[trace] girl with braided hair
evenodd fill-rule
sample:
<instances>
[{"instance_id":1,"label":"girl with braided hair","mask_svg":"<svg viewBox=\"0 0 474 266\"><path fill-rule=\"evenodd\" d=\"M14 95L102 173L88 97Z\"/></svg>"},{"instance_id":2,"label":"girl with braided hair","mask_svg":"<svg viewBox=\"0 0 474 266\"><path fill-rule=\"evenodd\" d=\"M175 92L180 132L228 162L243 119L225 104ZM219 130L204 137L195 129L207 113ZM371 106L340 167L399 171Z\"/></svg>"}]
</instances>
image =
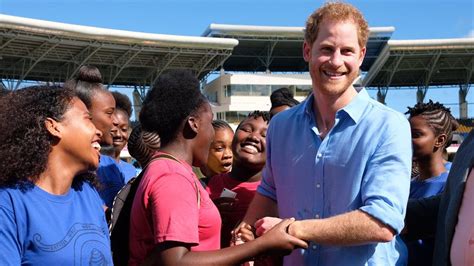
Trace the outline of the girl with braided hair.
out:
<instances>
[{"instance_id":1,"label":"girl with braided hair","mask_svg":"<svg viewBox=\"0 0 474 266\"><path fill-rule=\"evenodd\" d=\"M154 153L158 151L160 147L160 138L158 134L154 132L148 132L142 130L141 125L138 125L133 128L128 140L128 149L131 156L136 159L141 167L145 167L152 158Z\"/></svg>"},{"instance_id":2,"label":"girl with braided hair","mask_svg":"<svg viewBox=\"0 0 474 266\"><path fill-rule=\"evenodd\" d=\"M412 108L408 107L409 120L411 128L413 151L413 161L417 166L417 174L413 176L410 186L410 198L414 199L433 196L442 192L448 175L448 171L443 156L443 152L446 147L450 145L452 138L452 132L457 129L458 124L448 108L438 102L434 102L431 100L427 103L418 103ZM422 239L424 240L406 241L409 252L409 261L408 265L431 265L434 245L433 239Z\"/></svg>"}]
</instances>

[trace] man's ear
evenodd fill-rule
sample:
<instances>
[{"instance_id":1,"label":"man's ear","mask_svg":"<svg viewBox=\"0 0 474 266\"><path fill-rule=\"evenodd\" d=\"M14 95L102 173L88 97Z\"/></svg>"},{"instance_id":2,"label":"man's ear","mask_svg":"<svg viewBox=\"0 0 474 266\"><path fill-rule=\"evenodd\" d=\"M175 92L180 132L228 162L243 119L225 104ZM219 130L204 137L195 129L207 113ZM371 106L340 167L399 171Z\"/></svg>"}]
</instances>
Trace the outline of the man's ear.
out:
<instances>
[{"instance_id":1,"label":"man's ear","mask_svg":"<svg viewBox=\"0 0 474 266\"><path fill-rule=\"evenodd\" d=\"M366 47L362 47L360 51L359 58L359 66L360 68L364 60L367 49Z\"/></svg>"},{"instance_id":2,"label":"man's ear","mask_svg":"<svg viewBox=\"0 0 474 266\"><path fill-rule=\"evenodd\" d=\"M305 61L305 62L309 62L309 61L311 57L311 44L310 44L305 40L303 44L303 57Z\"/></svg>"},{"instance_id":3,"label":"man's ear","mask_svg":"<svg viewBox=\"0 0 474 266\"><path fill-rule=\"evenodd\" d=\"M59 138L61 138L62 134L61 133L61 127L60 123L55 120L51 118L46 118L46 120L44 122L46 130L53 136Z\"/></svg>"}]
</instances>

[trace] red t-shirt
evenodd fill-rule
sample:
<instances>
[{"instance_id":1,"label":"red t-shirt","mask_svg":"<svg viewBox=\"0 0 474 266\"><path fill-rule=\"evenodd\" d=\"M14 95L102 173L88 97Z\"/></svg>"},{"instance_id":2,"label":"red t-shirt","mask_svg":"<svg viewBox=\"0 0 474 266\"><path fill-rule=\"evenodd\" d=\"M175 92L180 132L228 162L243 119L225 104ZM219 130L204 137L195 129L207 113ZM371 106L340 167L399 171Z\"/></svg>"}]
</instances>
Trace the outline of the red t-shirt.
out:
<instances>
[{"instance_id":1,"label":"red t-shirt","mask_svg":"<svg viewBox=\"0 0 474 266\"><path fill-rule=\"evenodd\" d=\"M250 204L255 194L260 181L252 182L243 182L230 177L228 172L211 178L206 189L213 200L220 197L223 189L226 188L237 193L236 197L237 201L228 215L222 216L223 221L221 233L221 247L228 247L232 236L230 233L235 226L243 219Z\"/></svg>"},{"instance_id":2,"label":"red t-shirt","mask_svg":"<svg viewBox=\"0 0 474 266\"><path fill-rule=\"evenodd\" d=\"M130 265L140 265L149 253L157 244L169 241L174 241L191 244L191 251L216 250L220 248L220 238L221 220L217 209L207 193L201 185L192 171L191 166L184 162L179 162L169 159L159 159L152 162L145 172L134 199L131 213L130 236ZM195 184L200 191L200 205L197 201L198 196Z\"/></svg>"}]
</instances>

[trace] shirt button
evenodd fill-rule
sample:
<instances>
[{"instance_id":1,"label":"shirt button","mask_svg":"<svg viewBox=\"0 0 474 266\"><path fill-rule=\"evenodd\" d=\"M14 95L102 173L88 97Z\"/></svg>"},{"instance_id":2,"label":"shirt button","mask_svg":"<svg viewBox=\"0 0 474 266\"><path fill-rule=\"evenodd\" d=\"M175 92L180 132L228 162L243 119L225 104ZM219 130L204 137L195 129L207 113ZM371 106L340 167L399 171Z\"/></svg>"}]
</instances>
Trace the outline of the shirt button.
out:
<instances>
[{"instance_id":1,"label":"shirt button","mask_svg":"<svg viewBox=\"0 0 474 266\"><path fill-rule=\"evenodd\" d=\"M317 245L312 245L312 249L315 250L317 249Z\"/></svg>"},{"instance_id":2,"label":"shirt button","mask_svg":"<svg viewBox=\"0 0 474 266\"><path fill-rule=\"evenodd\" d=\"M321 215L317 214L315 216L316 219L319 219L321 217L319 216Z\"/></svg>"},{"instance_id":3,"label":"shirt button","mask_svg":"<svg viewBox=\"0 0 474 266\"><path fill-rule=\"evenodd\" d=\"M317 158L321 158L322 156L321 152L320 154L319 152L317 155Z\"/></svg>"},{"instance_id":4,"label":"shirt button","mask_svg":"<svg viewBox=\"0 0 474 266\"><path fill-rule=\"evenodd\" d=\"M317 188L320 188L321 186L318 182L316 185Z\"/></svg>"}]
</instances>

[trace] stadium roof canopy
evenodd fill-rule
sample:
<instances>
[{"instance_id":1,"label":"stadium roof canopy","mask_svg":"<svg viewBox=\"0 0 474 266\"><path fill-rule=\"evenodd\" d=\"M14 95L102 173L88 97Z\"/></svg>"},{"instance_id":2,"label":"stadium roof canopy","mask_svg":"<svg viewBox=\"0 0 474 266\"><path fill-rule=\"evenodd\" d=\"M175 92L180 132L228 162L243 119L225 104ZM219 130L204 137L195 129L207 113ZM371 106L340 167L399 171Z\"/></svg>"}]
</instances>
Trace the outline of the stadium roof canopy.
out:
<instances>
[{"instance_id":1,"label":"stadium roof canopy","mask_svg":"<svg viewBox=\"0 0 474 266\"><path fill-rule=\"evenodd\" d=\"M304 27L281 27L211 24L201 36L208 37L231 38L237 39L240 43L234 49L233 53L224 64L225 71L260 71L283 72L301 72L308 71L307 64L303 59L302 48L304 37ZM368 71L391 36L394 31L394 27L371 27L367 48L367 53L364 61L361 67L362 71Z\"/></svg>"},{"instance_id":2,"label":"stadium roof canopy","mask_svg":"<svg viewBox=\"0 0 474 266\"><path fill-rule=\"evenodd\" d=\"M420 40L390 40L384 48L370 70L364 78L361 84L367 87L413 87L426 88L430 86L442 86L463 85L467 86L474 83L474 38L462 38L458 39Z\"/></svg>"},{"instance_id":3,"label":"stadium roof canopy","mask_svg":"<svg viewBox=\"0 0 474 266\"><path fill-rule=\"evenodd\" d=\"M17 86L24 80L29 80L55 82L62 82L74 76L80 66L84 64L91 64L97 66L103 75L104 83L118 85L141 85L146 86L152 84L159 74L168 69L191 69L199 79L217 68L229 57L233 49L238 43L236 39L162 35L83 26L17 17L0 14L0 79L17 80Z\"/></svg>"}]
</instances>

